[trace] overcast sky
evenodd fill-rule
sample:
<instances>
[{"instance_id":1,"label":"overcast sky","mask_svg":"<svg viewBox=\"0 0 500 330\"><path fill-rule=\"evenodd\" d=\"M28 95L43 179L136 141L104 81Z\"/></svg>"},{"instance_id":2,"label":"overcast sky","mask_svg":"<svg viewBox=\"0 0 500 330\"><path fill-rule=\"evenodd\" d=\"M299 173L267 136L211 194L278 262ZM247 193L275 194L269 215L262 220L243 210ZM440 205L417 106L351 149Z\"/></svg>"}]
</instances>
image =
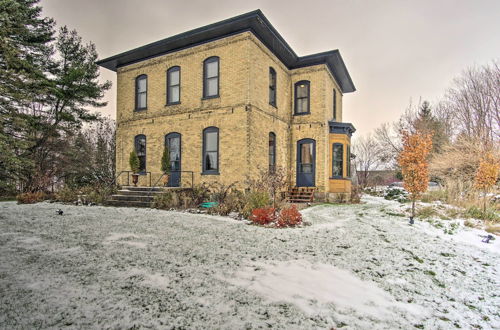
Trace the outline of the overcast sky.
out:
<instances>
[{"instance_id":1,"label":"overcast sky","mask_svg":"<svg viewBox=\"0 0 500 330\"><path fill-rule=\"evenodd\" d=\"M59 26L65 25L78 31L85 41L95 42L100 58L104 58L161 39L259 8L299 56L335 49L339 49L358 91L344 95L344 121L353 123L361 135L371 131L382 123L395 120L413 98L415 103L421 98L434 102L440 98L456 76L469 66L485 64L500 58L500 0L421 0L417 1L401 0L388 1L350 0L303 1L293 0L226 0L220 1L187 0L41 0L45 16L53 17ZM101 78L113 81L113 88L105 95L110 104L100 111L115 118L116 98L115 73L101 68Z\"/></svg>"}]
</instances>

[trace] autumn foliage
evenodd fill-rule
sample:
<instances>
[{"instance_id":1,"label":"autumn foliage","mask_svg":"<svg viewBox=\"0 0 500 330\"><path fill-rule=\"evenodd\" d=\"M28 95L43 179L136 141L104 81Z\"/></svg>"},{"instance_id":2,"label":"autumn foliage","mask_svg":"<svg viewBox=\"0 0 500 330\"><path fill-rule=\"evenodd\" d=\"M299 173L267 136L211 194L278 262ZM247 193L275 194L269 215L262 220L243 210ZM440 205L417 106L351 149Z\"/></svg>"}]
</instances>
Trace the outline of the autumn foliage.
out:
<instances>
[{"instance_id":1,"label":"autumn foliage","mask_svg":"<svg viewBox=\"0 0 500 330\"><path fill-rule=\"evenodd\" d=\"M432 134L422 134L421 132L411 133L407 131L402 131L403 148L398 157L398 164L400 165L403 177L403 187L408 191L413 202L412 207L412 216L414 216L415 201L427 190L429 181L428 156L432 148Z\"/></svg>"},{"instance_id":2,"label":"autumn foliage","mask_svg":"<svg viewBox=\"0 0 500 330\"><path fill-rule=\"evenodd\" d=\"M500 169L500 164L499 160L494 157L492 153L485 153L481 160L478 168L476 174L474 182L474 187L479 190L483 191L484 195L484 211L486 208L486 192L490 190L496 182L499 175Z\"/></svg>"},{"instance_id":3,"label":"autumn foliage","mask_svg":"<svg viewBox=\"0 0 500 330\"><path fill-rule=\"evenodd\" d=\"M283 228L284 227L291 227L296 226L302 224L302 217L300 213L297 209L295 205L282 209L279 213L274 207L258 208L253 210L251 215L249 219L255 224L262 225L269 225L273 224L277 227Z\"/></svg>"},{"instance_id":4,"label":"autumn foliage","mask_svg":"<svg viewBox=\"0 0 500 330\"><path fill-rule=\"evenodd\" d=\"M249 219L254 223L256 224L263 225L267 225L274 222L276 219L276 209L271 207L267 207L265 208L257 208L253 210L251 215Z\"/></svg>"},{"instance_id":5,"label":"autumn foliage","mask_svg":"<svg viewBox=\"0 0 500 330\"><path fill-rule=\"evenodd\" d=\"M288 208L286 208L282 209L276 223L277 227L290 227L300 225L302 222L302 217L300 213L295 205L293 205Z\"/></svg>"}]
</instances>

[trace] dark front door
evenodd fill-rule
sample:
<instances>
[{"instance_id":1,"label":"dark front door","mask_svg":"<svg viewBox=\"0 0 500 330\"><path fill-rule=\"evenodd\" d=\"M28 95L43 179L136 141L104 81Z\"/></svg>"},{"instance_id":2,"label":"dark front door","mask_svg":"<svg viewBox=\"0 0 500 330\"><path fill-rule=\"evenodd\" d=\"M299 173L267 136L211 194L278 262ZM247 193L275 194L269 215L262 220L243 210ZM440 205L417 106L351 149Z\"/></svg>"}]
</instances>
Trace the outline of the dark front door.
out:
<instances>
[{"instance_id":1,"label":"dark front door","mask_svg":"<svg viewBox=\"0 0 500 330\"><path fill-rule=\"evenodd\" d=\"M302 139L297 142L297 166L296 183L298 187L315 187L315 141L312 139Z\"/></svg>"},{"instance_id":2,"label":"dark front door","mask_svg":"<svg viewBox=\"0 0 500 330\"><path fill-rule=\"evenodd\" d=\"M181 183L181 135L178 133L169 133L165 139L165 143L169 151L170 155L171 167L171 171L168 183L168 187L180 187Z\"/></svg>"}]
</instances>

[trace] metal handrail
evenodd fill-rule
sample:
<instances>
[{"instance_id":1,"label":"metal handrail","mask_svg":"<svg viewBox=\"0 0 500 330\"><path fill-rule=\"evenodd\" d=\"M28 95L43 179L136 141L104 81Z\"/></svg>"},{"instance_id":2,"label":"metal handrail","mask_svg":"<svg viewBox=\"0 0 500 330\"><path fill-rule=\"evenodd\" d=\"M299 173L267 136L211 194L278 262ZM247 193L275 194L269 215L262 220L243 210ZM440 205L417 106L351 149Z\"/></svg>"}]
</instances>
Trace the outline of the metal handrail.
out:
<instances>
[{"instance_id":1,"label":"metal handrail","mask_svg":"<svg viewBox=\"0 0 500 330\"><path fill-rule=\"evenodd\" d=\"M130 175L129 173L133 172L131 171L122 171L117 174L119 175L116 175L112 182L110 186L114 184L116 185L117 180L123 173L127 173L128 174L127 177L127 185L130 185Z\"/></svg>"},{"instance_id":2,"label":"metal handrail","mask_svg":"<svg viewBox=\"0 0 500 330\"><path fill-rule=\"evenodd\" d=\"M194 172L192 171L170 171L168 174L170 175L170 173L191 173L191 189L193 189L194 185ZM151 193L155 187L156 188L158 186L158 182L168 173L161 173L163 174L158 178L153 186L150 186L149 193Z\"/></svg>"}]
</instances>

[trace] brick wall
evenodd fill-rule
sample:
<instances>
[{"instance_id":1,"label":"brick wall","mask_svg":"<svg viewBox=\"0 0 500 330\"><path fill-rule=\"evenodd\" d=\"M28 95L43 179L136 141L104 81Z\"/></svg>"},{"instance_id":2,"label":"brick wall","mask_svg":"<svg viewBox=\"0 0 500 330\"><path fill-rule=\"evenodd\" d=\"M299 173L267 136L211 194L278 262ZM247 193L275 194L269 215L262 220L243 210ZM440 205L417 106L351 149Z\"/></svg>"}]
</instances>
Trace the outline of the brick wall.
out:
<instances>
[{"instance_id":1,"label":"brick wall","mask_svg":"<svg viewBox=\"0 0 500 330\"><path fill-rule=\"evenodd\" d=\"M195 172L194 183L217 181L228 184L237 181L242 189L248 179L258 174L258 168L268 168L268 144L269 132L274 132L277 138L276 165L289 168L291 174L290 181L295 185L296 153L296 142L304 137L316 140L316 186L322 192L329 191L329 147L328 120L332 119L333 88L337 89L337 114L340 121L342 110L342 96L336 83L324 64L289 71L250 31L239 34L194 47L119 68L117 84L117 172L129 170L128 157L134 146L134 137L139 134L147 135L147 171L151 171L153 183L161 175L160 164L166 134L176 132L181 134L182 156L182 170ZM219 152L220 175L202 175L202 130L211 125L219 128L220 147ZM210 56L220 57L219 98L203 100L203 61ZM310 98L311 115L293 116L293 84L301 80L311 81ZM166 70L173 66L181 66L181 104L166 106ZM135 78L143 73L148 76L147 110L135 112ZM277 102L276 107L269 104L269 67L274 68L277 74ZM139 184L149 185L149 178L143 175ZM122 185L126 179L125 175L120 178Z\"/></svg>"}]
</instances>

